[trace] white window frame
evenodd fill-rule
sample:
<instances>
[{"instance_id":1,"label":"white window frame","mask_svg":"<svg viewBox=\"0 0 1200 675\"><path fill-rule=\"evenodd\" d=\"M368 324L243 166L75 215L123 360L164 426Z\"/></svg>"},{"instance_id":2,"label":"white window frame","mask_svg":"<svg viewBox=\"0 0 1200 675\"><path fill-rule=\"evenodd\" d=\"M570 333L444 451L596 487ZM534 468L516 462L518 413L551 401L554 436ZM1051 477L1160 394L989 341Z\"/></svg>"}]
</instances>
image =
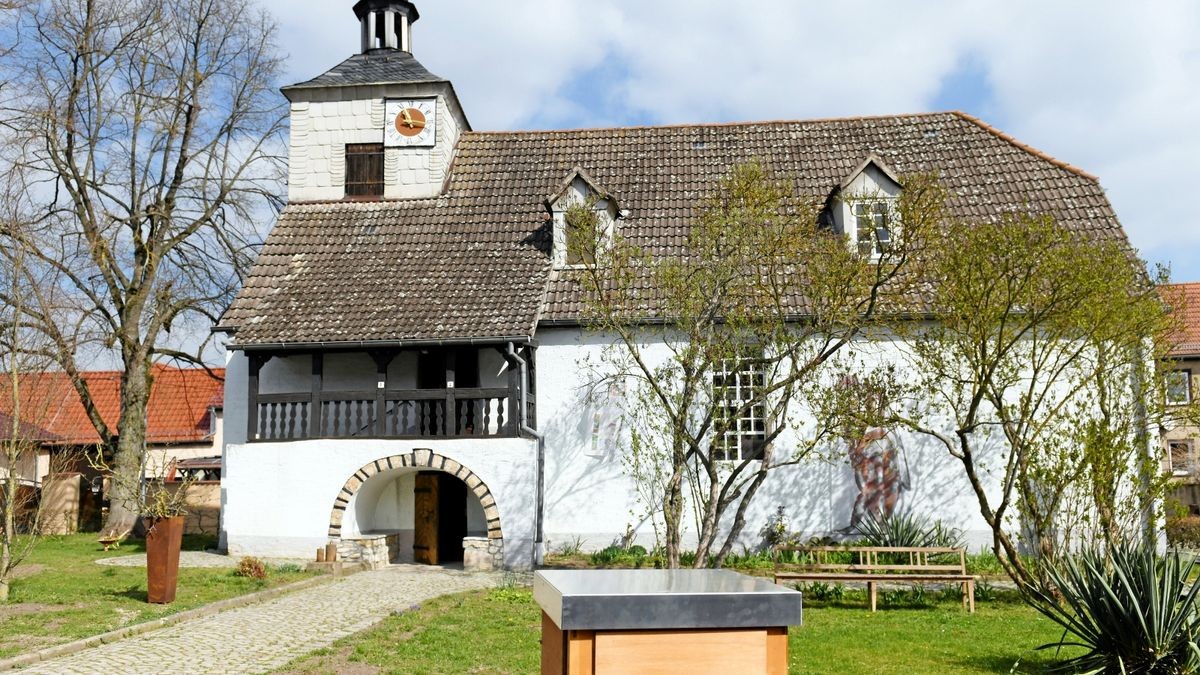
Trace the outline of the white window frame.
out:
<instances>
[{"instance_id":1,"label":"white window frame","mask_svg":"<svg viewBox=\"0 0 1200 675\"><path fill-rule=\"evenodd\" d=\"M756 357L722 359L715 364L711 379L714 410L717 414L737 410L754 397L753 387L765 387L766 373L766 364L763 359ZM713 458L720 461L760 460L768 429L766 402L760 401L744 411L733 424L711 442L711 451Z\"/></svg>"},{"instance_id":2,"label":"white window frame","mask_svg":"<svg viewBox=\"0 0 1200 675\"><path fill-rule=\"evenodd\" d=\"M854 222L854 234L852 243L856 252L877 261L895 242L897 235L896 219L893 206L894 198L886 197L877 198L861 198L850 201L850 216ZM877 233L881 229L887 234L886 243L882 245ZM864 217L868 217L872 220L867 227L863 226ZM871 214L865 214L861 211L868 208L872 210ZM870 251L864 250L864 245L870 245ZM883 220L881 227L878 221L881 217ZM867 238L862 237L865 233Z\"/></svg>"},{"instance_id":3,"label":"white window frame","mask_svg":"<svg viewBox=\"0 0 1200 675\"><path fill-rule=\"evenodd\" d=\"M1171 473L1175 476L1187 476L1192 474L1196 466L1195 445L1194 441L1189 439L1175 439L1166 441L1167 459ZM1175 446L1183 446L1184 450L1186 465L1182 467L1176 466L1175 457Z\"/></svg>"},{"instance_id":4,"label":"white window frame","mask_svg":"<svg viewBox=\"0 0 1200 675\"><path fill-rule=\"evenodd\" d=\"M1168 405L1186 405L1192 402L1192 385L1193 380L1191 369L1186 368L1169 370L1165 375L1164 382L1166 401ZM1172 398L1172 390L1177 387L1181 388L1183 394L1182 398ZM1172 382L1172 378L1182 378L1183 382Z\"/></svg>"}]
</instances>

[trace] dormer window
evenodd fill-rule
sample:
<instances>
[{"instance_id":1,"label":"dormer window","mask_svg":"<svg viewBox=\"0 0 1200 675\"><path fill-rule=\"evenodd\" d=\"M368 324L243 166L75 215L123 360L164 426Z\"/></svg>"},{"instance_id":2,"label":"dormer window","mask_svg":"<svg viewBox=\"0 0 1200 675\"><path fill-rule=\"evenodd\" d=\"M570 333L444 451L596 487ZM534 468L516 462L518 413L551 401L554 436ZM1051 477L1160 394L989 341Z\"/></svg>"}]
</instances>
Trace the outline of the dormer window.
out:
<instances>
[{"instance_id":1,"label":"dormer window","mask_svg":"<svg viewBox=\"0 0 1200 675\"><path fill-rule=\"evenodd\" d=\"M872 154L859 164L841 183L831 195L827 213L832 217L834 228L846 237L851 248L870 260L878 260L892 249L900 233L900 225L895 203L902 190L902 186L894 172L877 156Z\"/></svg>"},{"instance_id":2,"label":"dormer window","mask_svg":"<svg viewBox=\"0 0 1200 675\"><path fill-rule=\"evenodd\" d=\"M346 144L345 149L345 196L349 198L381 198L384 193L384 145L380 144Z\"/></svg>"},{"instance_id":3,"label":"dormer window","mask_svg":"<svg viewBox=\"0 0 1200 675\"><path fill-rule=\"evenodd\" d=\"M878 258L889 250L892 242L892 221L890 200L875 199L855 202L852 206L855 224L854 238L860 255Z\"/></svg>"},{"instance_id":4,"label":"dormer window","mask_svg":"<svg viewBox=\"0 0 1200 675\"><path fill-rule=\"evenodd\" d=\"M550 212L553 229L552 250L552 262L556 268L582 267L597 264L597 254L609 247L614 234L615 223L620 213L615 198L599 187L587 172L577 166L570 172L558 191L546 199L545 203Z\"/></svg>"}]
</instances>

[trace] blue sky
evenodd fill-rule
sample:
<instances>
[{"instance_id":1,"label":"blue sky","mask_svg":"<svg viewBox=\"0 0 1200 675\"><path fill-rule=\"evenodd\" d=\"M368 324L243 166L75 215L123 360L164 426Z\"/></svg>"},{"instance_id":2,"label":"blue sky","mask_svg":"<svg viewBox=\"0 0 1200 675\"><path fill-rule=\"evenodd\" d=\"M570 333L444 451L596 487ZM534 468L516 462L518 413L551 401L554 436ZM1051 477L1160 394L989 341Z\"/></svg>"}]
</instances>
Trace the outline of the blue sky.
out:
<instances>
[{"instance_id":1,"label":"blue sky","mask_svg":"<svg viewBox=\"0 0 1200 675\"><path fill-rule=\"evenodd\" d=\"M1041 150L1099 176L1134 246L1152 263L1170 264L1174 280L1200 280L1200 218L1189 190L1193 160L1200 152L1200 4L1189 0L1115 1L953 0L828 2L749 0L733 3L710 0L510 0L415 0L422 16L414 28L414 54L432 71L453 81L475 129L524 129L807 118L962 109ZM289 54L287 80L303 80L330 67L357 50L357 27L349 0L262 0L279 19L278 43Z\"/></svg>"}]
</instances>

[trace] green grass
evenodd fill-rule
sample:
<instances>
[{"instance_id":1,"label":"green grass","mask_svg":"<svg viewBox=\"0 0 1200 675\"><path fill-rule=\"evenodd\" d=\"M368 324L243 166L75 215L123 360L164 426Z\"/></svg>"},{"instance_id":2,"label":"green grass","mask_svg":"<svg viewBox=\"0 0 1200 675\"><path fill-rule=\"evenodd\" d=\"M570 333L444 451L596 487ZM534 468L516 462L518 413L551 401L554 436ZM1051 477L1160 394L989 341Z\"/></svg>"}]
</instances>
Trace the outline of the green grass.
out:
<instances>
[{"instance_id":1,"label":"green grass","mask_svg":"<svg viewBox=\"0 0 1200 675\"><path fill-rule=\"evenodd\" d=\"M0 658L73 640L158 618L219 600L252 592L312 576L306 572L274 570L262 581L234 576L230 569L180 569L176 602L169 605L151 605L146 602L146 572L144 567L115 567L96 565L96 559L145 552L141 541L131 541L112 551L103 552L94 533L44 538L17 571L18 578L13 581L8 605L0 605ZM184 550L201 550L213 544L212 538L185 537Z\"/></svg>"},{"instance_id":2,"label":"green grass","mask_svg":"<svg viewBox=\"0 0 1200 675\"><path fill-rule=\"evenodd\" d=\"M908 596L872 615L856 593L850 592L838 603L806 602L804 626L791 628L789 656L791 673L901 673L907 675L930 673L1008 673L1019 662L1016 672L1036 672L1054 659L1051 652L1034 652L1032 648L1059 638L1054 625L1011 597L980 604L976 615L967 615L956 602L927 595L921 608L901 606L913 600ZM505 588L440 597L287 665L282 671L297 673L379 672L388 673L537 673L540 666L540 612L527 588Z\"/></svg>"}]
</instances>

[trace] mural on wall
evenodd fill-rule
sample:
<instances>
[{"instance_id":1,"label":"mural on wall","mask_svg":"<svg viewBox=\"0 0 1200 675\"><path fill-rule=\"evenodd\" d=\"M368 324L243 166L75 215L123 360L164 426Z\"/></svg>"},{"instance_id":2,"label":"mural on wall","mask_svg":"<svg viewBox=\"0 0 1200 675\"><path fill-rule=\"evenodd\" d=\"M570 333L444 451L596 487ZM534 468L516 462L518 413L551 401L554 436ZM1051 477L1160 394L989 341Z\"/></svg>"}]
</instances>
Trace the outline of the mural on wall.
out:
<instances>
[{"instance_id":1,"label":"mural on wall","mask_svg":"<svg viewBox=\"0 0 1200 675\"><path fill-rule=\"evenodd\" d=\"M608 382L606 386L591 393L591 434L588 455L594 457L601 457L612 451L619 442L623 415L622 407L626 394L624 381L613 379Z\"/></svg>"},{"instance_id":2,"label":"mural on wall","mask_svg":"<svg viewBox=\"0 0 1200 675\"><path fill-rule=\"evenodd\" d=\"M903 446L897 433L882 422L887 416L889 400L882 387L860 382L858 377L851 375L843 379L842 384L848 390L856 394L853 410L847 418L843 432L847 456L858 492L855 498L848 526L842 529L842 533L853 533L868 514L877 517L889 517L894 513L901 493L911 488L911 477Z\"/></svg>"}]
</instances>

